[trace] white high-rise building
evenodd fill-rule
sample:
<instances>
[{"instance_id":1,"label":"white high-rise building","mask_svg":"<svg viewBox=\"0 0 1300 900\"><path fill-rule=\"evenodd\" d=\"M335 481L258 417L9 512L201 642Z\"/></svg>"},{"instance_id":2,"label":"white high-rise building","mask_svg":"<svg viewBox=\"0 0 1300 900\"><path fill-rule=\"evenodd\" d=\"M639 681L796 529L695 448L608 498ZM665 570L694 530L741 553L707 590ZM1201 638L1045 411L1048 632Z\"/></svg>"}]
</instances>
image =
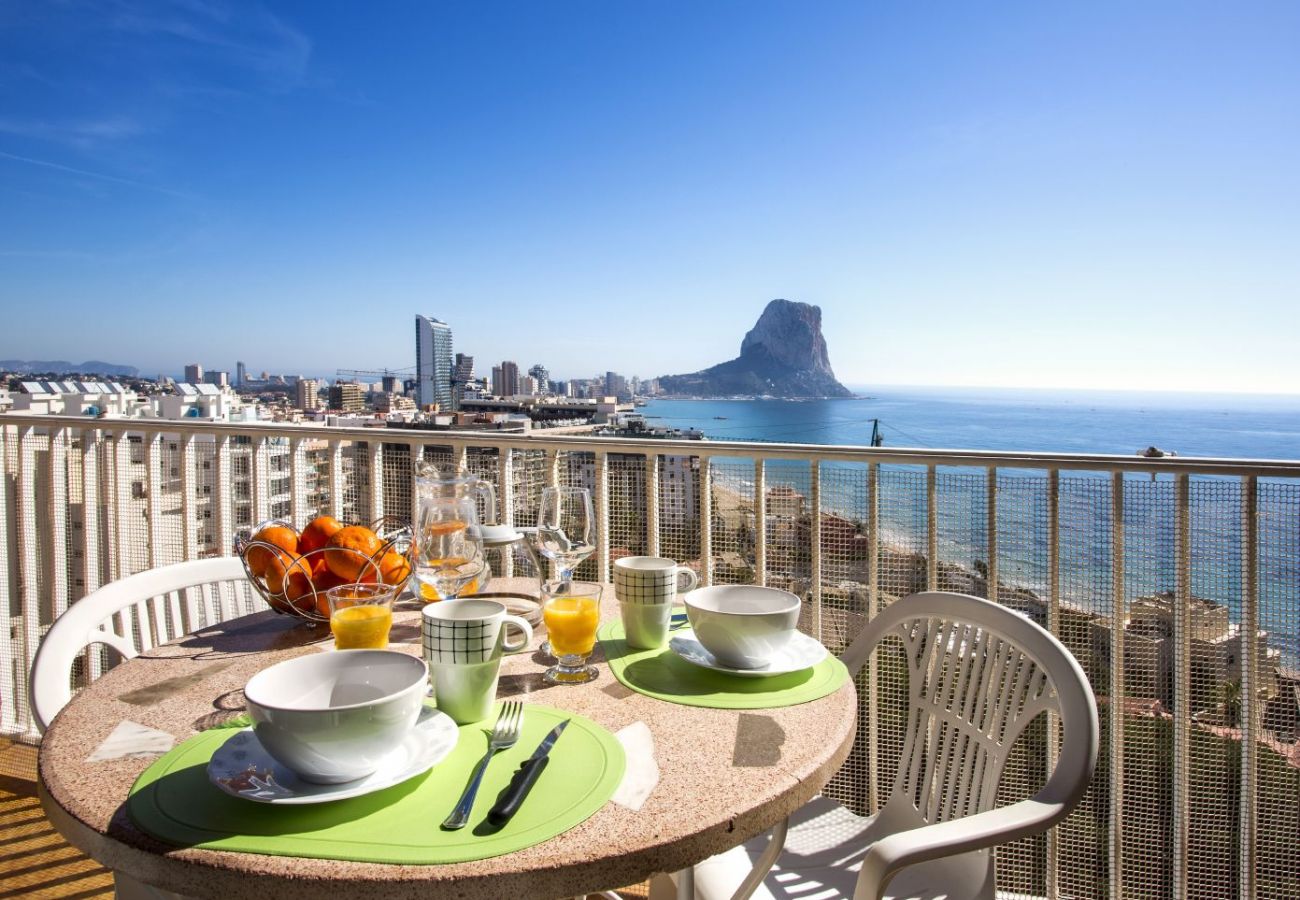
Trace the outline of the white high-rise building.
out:
<instances>
[{"instance_id":1,"label":"white high-rise building","mask_svg":"<svg viewBox=\"0 0 1300 900\"><path fill-rule=\"evenodd\" d=\"M184 381L191 384L198 384L204 382L204 370L202 365L197 363L185 365L184 372Z\"/></svg>"},{"instance_id":2,"label":"white high-rise building","mask_svg":"<svg viewBox=\"0 0 1300 900\"><path fill-rule=\"evenodd\" d=\"M447 324L431 317L417 315L415 319L416 331L416 362L417 402L422 408L435 403L443 410L451 410L454 404L452 381L454 367L452 347L452 331Z\"/></svg>"}]
</instances>

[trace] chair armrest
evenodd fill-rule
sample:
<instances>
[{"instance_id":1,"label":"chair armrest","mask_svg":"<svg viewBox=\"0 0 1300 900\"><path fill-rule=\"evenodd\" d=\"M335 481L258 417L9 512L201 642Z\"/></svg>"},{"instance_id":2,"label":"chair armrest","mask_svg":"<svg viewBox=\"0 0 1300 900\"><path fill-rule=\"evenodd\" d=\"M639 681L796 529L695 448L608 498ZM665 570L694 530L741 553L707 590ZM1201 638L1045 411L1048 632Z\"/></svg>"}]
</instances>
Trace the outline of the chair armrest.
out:
<instances>
[{"instance_id":1,"label":"chair armrest","mask_svg":"<svg viewBox=\"0 0 1300 900\"><path fill-rule=\"evenodd\" d=\"M909 865L980 849L985 849L1045 830L1068 813L1070 805L1033 798L970 816L920 827L886 836L875 842L866 853L855 891L853 900L880 900L889 881L899 870Z\"/></svg>"}]
</instances>

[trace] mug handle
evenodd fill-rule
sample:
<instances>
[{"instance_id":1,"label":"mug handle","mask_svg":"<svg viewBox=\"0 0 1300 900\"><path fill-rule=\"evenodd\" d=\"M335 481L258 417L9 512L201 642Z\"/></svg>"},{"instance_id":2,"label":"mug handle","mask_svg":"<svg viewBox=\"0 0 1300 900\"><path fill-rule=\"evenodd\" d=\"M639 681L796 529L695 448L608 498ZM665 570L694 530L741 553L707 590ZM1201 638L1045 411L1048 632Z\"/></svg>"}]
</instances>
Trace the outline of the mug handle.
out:
<instances>
[{"instance_id":1,"label":"mug handle","mask_svg":"<svg viewBox=\"0 0 1300 900\"><path fill-rule=\"evenodd\" d=\"M521 617L507 614L502 620L502 648L505 653L516 653L525 650L531 642L533 637L533 631L531 625ZM523 639L519 643L511 644L506 637L506 626L515 626L523 631Z\"/></svg>"},{"instance_id":2,"label":"mug handle","mask_svg":"<svg viewBox=\"0 0 1300 900\"><path fill-rule=\"evenodd\" d=\"M678 593L685 593L694 590L698 585L699 580L697 575L692 569L683 566L679 566L676 573L678 580L677 589ZM683 587L680 579L683 575L687 576L687 586Z\"/></svg>"}]
</instances>

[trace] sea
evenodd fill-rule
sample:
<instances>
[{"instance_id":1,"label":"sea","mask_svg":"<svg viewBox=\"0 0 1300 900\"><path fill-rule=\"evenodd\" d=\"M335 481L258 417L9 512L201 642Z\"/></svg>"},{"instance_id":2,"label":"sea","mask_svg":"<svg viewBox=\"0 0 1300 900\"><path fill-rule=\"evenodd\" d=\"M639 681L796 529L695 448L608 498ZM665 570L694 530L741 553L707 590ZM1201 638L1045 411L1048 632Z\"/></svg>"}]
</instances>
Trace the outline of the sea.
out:
<instances>
[{"instance_id":1,"label":"sea","mask_svg":"<svg viewBox=\"0 0 1300 900\"><path fill-rule=\"evenodd\" d=\"M1153 446L1182 457L1226 457L1251 460L1300 460L1300 396L1116 392L970 388L856 387L857 399L793 401L762 399L708 400L654 400L638 410L651 424L698 430L711 439L868 446L877 426L886 447L1064 452L1132 455ZM1300 479L1262 479L1259 497L1259 621L1287 668L1300 668ZM1111 600L1111 509L1105 473L1071 473L1060 482L1062 594L1068 602L1103 613ZM1228 607L1234 620L1240 620L1242 572L1239 480L1196 477L1192 484L1192 592ZM1174 487L1171 479L1140 476L1125 481L1125 593L1131 598L1176 587ZM1042 475L1011 471L999 489L999 574L1007 583L1039 591L1047 590L1046 499ZM940 477L936 496L941 509L961 512L939 519L939 558L972 568L987 550L982 473L953 471ZM899 547L924 548L924 483L921 474L899 467L887 477L882 471L881 538ZM866 485L860 466L844 465L841 472L823 470L823 501L826 508L859 519L867 508ZM807 467L769 464L767 481L807 491ZM725 469L744 490L744 465Z\"/></svg>"}]
</instances>

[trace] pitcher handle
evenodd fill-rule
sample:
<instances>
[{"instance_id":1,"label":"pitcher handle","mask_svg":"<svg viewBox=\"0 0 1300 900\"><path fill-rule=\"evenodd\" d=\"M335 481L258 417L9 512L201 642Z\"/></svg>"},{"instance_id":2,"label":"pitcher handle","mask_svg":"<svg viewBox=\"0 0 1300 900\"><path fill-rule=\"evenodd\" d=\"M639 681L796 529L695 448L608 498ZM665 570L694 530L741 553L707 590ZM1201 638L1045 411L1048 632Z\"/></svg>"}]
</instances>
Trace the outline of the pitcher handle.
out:
<instances>
[{"instance_id":1,"label":"pitcher handle","mask_svg":"<svg viewBox=\"0 0 1300 900\"><path fill-rule=\"evenodd\" d=\"M497 497L494 485L489 481L485 479L480 479L476 488L477 492L486 494L488 499L486 506L486 520L481 524L486 525L494 525L498 524L498 520Z\"/></svg>"}]
</instances>

